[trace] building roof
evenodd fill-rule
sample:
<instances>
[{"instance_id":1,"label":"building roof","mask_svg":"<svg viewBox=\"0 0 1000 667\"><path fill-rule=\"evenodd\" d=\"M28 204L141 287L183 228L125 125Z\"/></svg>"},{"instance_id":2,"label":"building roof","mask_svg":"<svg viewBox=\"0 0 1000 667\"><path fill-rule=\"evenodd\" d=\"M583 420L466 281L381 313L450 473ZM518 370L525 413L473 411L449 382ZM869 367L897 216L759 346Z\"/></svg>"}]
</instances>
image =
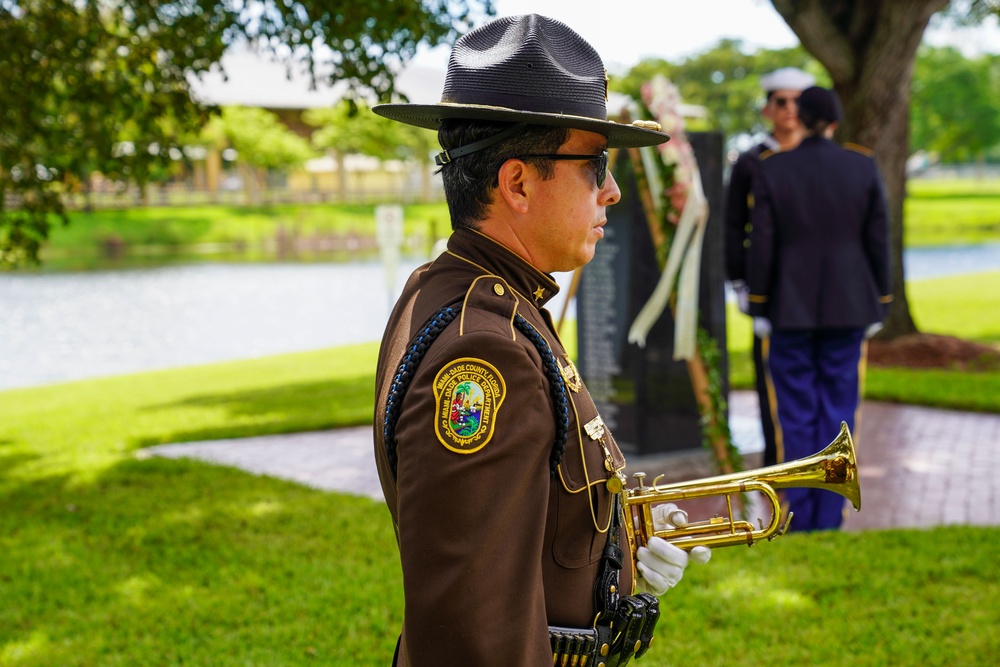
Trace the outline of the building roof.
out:
<instances>
[{"instance_id":1,"label":"building roof","mask_svg":"<svg viewBox=\"0 0 1000 667\"><path fill-rule=\"evenodd\" d=\"M293 67L290 73L285 63L274 61L269 55L257 53L247 45L231 47L221 58L222 70L217 67L199 77L192 75L189 79L192 98L203 103L221 106L242 106L275 109L299 109L331 107L340 99L346 89L346 84L339 82L333 85L322 81L311 89L308 74ZM444 85L445 71L411 65L397 76L396 88L415 103L437 103Z\"/></svg>"}]
</instances>

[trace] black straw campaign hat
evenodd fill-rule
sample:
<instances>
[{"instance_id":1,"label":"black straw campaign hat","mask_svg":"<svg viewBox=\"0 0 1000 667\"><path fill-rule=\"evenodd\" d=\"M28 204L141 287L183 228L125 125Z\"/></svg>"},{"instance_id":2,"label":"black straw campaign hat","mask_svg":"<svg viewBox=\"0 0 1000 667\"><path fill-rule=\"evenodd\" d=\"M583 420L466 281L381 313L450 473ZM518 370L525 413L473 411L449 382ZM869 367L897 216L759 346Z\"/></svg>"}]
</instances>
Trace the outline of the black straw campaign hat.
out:
<instances>
[{"instance_id":1,"label":"black straw campaign hat","mask_svg":"<svg viewBox=\"0 0 1000 667\"><path fill-rule=\"evenodd\" d=\"M497 19L465 34L456 42L449 60L441 101L437 104L384 104L373 106L373 112L390 119L435 130L443 119L464 119L558 126L592 131L607 136L609 147L636 147L660 144L670 139L654 121L638 121L628 126L607 119L608 79L602 60L590 44L566 25L548 17L532 14Z\"/></svg>"}]
</instances>

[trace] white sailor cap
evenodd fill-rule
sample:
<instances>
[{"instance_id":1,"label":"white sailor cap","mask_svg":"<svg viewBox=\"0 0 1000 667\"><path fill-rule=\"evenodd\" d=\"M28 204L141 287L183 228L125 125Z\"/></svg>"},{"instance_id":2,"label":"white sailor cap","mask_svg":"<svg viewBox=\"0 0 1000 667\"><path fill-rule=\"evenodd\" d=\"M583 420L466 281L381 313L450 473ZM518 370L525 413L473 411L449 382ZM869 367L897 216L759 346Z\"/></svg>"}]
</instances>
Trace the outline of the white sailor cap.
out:
<instances>
[{"instance_id":1,"label":"white sailor cap","mask_svg":"<svg viewBox=\"0 0 1000 667\"><path fill-rule=\"evenodd\" d=\"M792 90L801 91L814 85L815 83L815 77L798 68L790 67L786 67L777 70L765 75L760 78L761 85L765 92L771 92L777 90Z\"/></svg>"}]
</instances>

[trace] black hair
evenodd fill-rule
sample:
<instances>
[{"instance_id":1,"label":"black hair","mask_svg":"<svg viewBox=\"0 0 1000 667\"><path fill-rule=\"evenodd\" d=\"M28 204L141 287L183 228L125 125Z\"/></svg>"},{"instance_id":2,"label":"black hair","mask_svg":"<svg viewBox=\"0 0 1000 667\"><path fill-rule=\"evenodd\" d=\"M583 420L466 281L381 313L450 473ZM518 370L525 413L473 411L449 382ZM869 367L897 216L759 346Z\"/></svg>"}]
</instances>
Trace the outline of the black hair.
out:
<instances>
[{"instance_id":1,"label":"black hair","mask_svg":"<svg viewBox=\"0 0 1000 667\"><path fill-rule=\"evenodd\" d=\"M555 153L569 138L571 130L564 127L529 125L513 137L470 154L456 158L440 168L453 229L475 229L486 216L488 207L493 203L493 190L499 186L498 171L505 162L520 155L535 153ZM490 137L511 127L512 123L457 119L443 119L438 132L439 143L447 151ZM534 163L543 179L551 178L554 172L553 161L540 159Z\"/></svg>"}]
</instances>

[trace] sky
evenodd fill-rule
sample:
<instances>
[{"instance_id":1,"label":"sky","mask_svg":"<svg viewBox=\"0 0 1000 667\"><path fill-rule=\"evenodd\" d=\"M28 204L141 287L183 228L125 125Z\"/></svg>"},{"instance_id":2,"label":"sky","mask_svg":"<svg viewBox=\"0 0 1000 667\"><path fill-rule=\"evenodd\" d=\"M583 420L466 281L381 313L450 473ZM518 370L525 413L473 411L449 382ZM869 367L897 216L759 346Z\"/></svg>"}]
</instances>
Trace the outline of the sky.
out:
<instances>
[{"instance_id":1,"label":"sky","mask_svg":"<svg viewBox=\"0 0 1000 667\"><path fill-rule=\"evenodd\" d=\"M768 0L606 0L600 3L583 0L494 0L498 16L508 16L529 13L542 14L566 23L595 47L611 73L623 73L645 57L660 57L673 61L705 51L725 37L743 40L748 49L764 48L773 49L794 46L799 41ZM957 45L969 56L979 52L1000 53L1000 30L995 19L991 19L987 27L975 30L968 29L956 34L952 31L929 30L924 41L936 46ZM415 64L444 70L450 49L442 47L419 54Z\"/></svg>"}]
</instances>

